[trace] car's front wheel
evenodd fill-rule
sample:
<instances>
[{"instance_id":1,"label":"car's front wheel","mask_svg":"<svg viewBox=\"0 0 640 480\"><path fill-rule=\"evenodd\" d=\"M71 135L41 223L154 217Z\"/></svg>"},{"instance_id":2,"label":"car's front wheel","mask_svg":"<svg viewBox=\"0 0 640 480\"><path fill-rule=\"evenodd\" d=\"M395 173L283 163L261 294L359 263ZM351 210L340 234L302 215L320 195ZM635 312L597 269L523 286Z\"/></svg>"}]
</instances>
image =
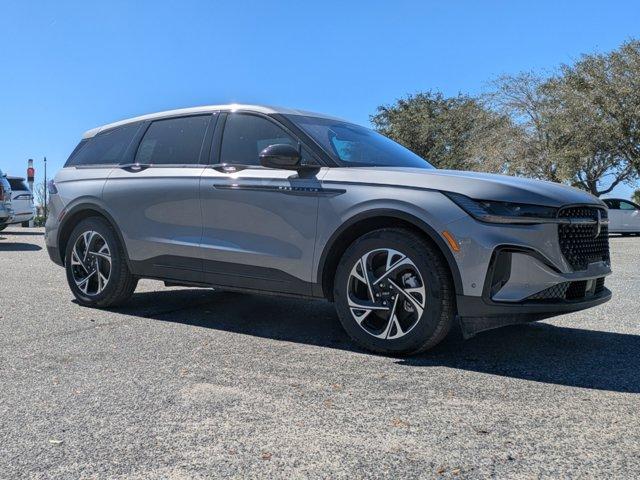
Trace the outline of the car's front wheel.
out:
<instances>
[{"instance_id":1,"label":"car's front wheel","mask_svg":"<svg viewBox=\"0 0 640 480\"><path fill-rule=\"evenodd\" d=\"M432 348L446 336L453 322L454 314L454 292L450 273L443 257L432 244L414 231L405 229L381 229L367 234L356 240L343 255L336 273L334 284L334 298L341 323L349 335L362 346L377 353L398 354L413 354Z\"/></svg>"},{"instance_id":2,"label":"car's front wheel","mask_svg":"<svg viewBox=\"0 0 640 480\"><path fill-rule=\"evenodd\" d=\"M74 229L67 243L65 255L65 264L68 284L79 303L85 306L98 307L110 307L119 305L128 300L135 290L138 278L131 274L128 268L123 247L111 225L105 220L99 217L90 217L80 222Z\"/></svg>"}]
</instances>

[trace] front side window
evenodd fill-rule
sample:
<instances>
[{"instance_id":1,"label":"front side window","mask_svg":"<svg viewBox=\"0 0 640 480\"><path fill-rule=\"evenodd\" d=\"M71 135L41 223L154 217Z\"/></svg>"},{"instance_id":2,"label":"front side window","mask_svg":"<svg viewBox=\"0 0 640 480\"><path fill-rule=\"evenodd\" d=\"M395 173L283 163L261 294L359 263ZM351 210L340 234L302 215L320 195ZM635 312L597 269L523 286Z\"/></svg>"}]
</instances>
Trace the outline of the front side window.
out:
<instances>
[{"instance_id":1,"label":"front side window","mask_svg":"<svg viewBox=\"0 0 640 480\"><path fill-rule=\"evenodd\" d=\"M208 114L199 116L183 117L154 121L148 128L138 148L135 159L136 163L160 165L181 165L198 164L200 160L200 155L207 127L211 118Z\"/></svg>"},{"instance_id":2,"label":"front side window","mask_svg":"<svg viewBox=\"0 0 640 480\"><path fill-rule=\"evenodd\" d=\"M622 210L627 210L627 211L631 210L635 210L638 208L634 203L622 200L619 203L619 208Z\"/></svg>"},{"instance_id":3,"label":"front side window","mask_svg":"<svg viewBox=\"0 0 640 480\"><path fill-rule=\"evenodd\" d=\"M239 113L230 113L227 117L222 139L220 163L248 165L260 165L259 154L266 147L276 144L289 144L297 148L298 143L296 139L290 135L283 129L270 120L255 115Z\"/></svg>"},{"instance_id":4,"label":"front side window","mask_svg":"<svg viewBox=\"0 0 640 480\"><path fill-rule=\"evenodd\" d=\"M319 144L330 156L340 164L351 167L366 166L393 166L423 168L434 168L431 164L401 145L374 131L357 125L333 119L300 115L288 115L288 117Z\"/></svg>"},{"instance_id":5,"label":"front side window","mask_svg":"<svg viewBox=\"0 0 640 480\"><path fill-rule=\"evenodd\" d=\"M129 124L100 133L92 138L84 140L78 145L70 157L65 166L109 165L119 164L125 152L140 127L139 123Z\"/></svg>"}]
</instances>

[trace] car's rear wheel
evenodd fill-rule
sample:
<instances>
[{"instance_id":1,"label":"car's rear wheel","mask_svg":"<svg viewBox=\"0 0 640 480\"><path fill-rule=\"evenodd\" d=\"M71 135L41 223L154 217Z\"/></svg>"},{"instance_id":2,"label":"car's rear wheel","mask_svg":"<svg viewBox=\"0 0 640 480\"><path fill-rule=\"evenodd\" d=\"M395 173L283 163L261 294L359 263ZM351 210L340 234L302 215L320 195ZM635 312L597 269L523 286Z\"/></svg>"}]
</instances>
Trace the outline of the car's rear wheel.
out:
<instances>
[{"instance_id":1,"label":"car's rear wheel","mask_svg":"<svg viewBox=\"0 0 640 480\"><path fill-rule=\"evenodd\" d=\"M135 290L138 279L130 273L126 262L124 250L114 230L107 221L99 217L90 217L80 222L74 229L67 243L65 255L65 264L68 284L79 303L85 306L98 307L110 307L119 305L128 300Z\"/></svg>"},{"instance_id":2,"label":"car's rear wheel","mask_svg":"<svg viewBox=\"0 0 640 480\"><path fill-rule=\"evenodd\" d=\"M341 323L347 332L357 343L374 352L392 354L413 354L432 348L446 336L452 325L454 316L454 292L450 273L443 257L432 244L414 231L406 229L381 229L367 234L356 240L343 255L336 273L334 284L334 298Z\"/></svg>"}]
</instances>

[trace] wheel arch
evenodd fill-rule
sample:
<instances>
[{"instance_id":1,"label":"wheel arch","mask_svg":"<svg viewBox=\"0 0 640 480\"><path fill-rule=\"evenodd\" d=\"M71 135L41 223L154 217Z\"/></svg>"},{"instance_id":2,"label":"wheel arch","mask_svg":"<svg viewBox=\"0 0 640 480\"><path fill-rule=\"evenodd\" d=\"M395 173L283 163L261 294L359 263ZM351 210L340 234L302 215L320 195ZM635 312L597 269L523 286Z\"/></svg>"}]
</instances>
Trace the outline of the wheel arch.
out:
<instances>
[{"instance_id":1,"label":"wheel arch","mask_svg":"<svg viewBox=\"0 0 640 480\"><path fill-rule=\"evenodd\" d=\"M129 268L131 268L130 262L123 236L114 219L107 211L98 205L91 203L84 203L75 206L66 213L63 218L58 229L58 237L57 242L60 254L62 265L64 265L67 244L73 230L82 220L92 217L100 217L108 222L116 234L120 242L125 253L125 259Z\"/></svg>"},{"instance_id":2,"label":"wheel arch","mask_svg":"<svg viewBox=\"0 0 640 480\"><path fill-rule=\"evenodd\" d=\"M436 249L445 259L452 277L456 294L462 292L462 282L460 272L456 261L446 243L434 228L419 218L409 213L392 209L375 209L355 215L339 227L332 235L326 243L321 254L317 270L318 288L318 294L333 302L333 284L336 270L341 257L352 242L361 236L371 231L383 228L409 228L416 231L433 244Z\"/></svg>"}]
</instances>

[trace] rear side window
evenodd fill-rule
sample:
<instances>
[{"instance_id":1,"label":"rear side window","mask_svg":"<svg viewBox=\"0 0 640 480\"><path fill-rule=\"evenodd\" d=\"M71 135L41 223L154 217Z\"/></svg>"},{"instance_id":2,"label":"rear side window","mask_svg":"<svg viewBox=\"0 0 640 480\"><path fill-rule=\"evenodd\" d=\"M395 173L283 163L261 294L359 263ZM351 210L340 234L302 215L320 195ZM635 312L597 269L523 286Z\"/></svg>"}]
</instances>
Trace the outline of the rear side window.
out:
<instances>
[{"instance_id":1,"label":"rear side window","mask_svg":"<svg viewBox=\"0 0 640 480\"><path fill-rule=\"evenodd\" d=\"M134 124L130 124L101 133L90 139L82 141L76 148L67 162L66 166L103 165L111 165L120 163L127 148L133 139L140 126L139 122Z\"/></svg>"},{"instance_id":2,"label":"rear side window","mask_svg":"<svg viewBox=\"0 0 640 480\"><path fill-rule=\"evenodd\" d=\"M25 180L17 179L8 179L12 191L29 191L28 187L27 186L24 181Z\"/></svg>"},{"instance_id":3,"label":"rear side window","mask_svg":"<svg viewBox=\"0 0 640 480\"><path fill-rule=\"evenodd\" d=\"M297 148L298 142L282 128L267 119L253 115L237 113L232 113L227 116L222 142L220 163L224 163L248 165L260 165L259 153L268 146L276 144L289 144Z\"/></svg>"},{"instance_id":4,"label":"rear side window","mask_svg":"<svg viewBox=\"0 0 640 480\"><path fill-rule=\"evenodd\" d=\"M147 164L174 164L178 165L193 164L198 164L205 134L211 115L184 117L155 121L150 125L139 146L135 159L136 163Z\"/></svg>"}]
</instances>

